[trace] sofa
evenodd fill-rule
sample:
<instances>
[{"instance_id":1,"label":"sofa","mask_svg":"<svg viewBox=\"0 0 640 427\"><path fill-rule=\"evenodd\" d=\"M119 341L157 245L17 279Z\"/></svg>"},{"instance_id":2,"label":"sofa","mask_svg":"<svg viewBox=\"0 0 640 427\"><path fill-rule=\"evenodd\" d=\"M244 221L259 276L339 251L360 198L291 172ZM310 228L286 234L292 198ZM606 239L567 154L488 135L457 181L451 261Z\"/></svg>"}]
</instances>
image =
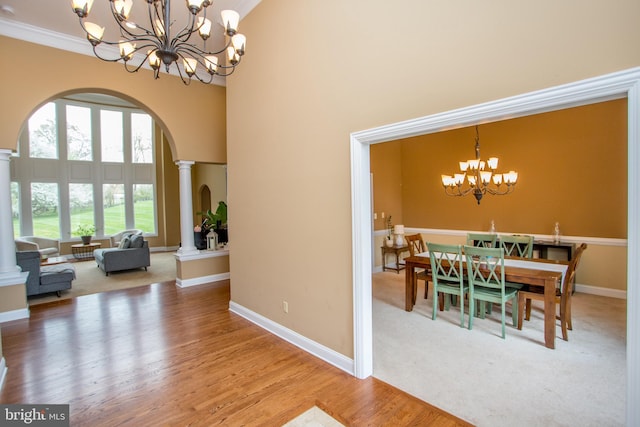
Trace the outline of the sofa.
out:
<instances>
[{"instance_id":1,"label":"sofa","mask_svg":"<svg viewBox=\"0 0 640 427\"><path fill-rule=\"evenodd\" d=\"M96 249L93 253L98 267L104 271L107 276L110 272L135 269L144 268L146 272L148 266L150 266L150 254L148 241L144 240L143 235L139 235L126 236L122 238L118 247L102 249Z\"/></svg>"},{"instance_id":2,"label":"sofa","mask_svg":"<svg viewBox=\"0 0 640 427\"><path fill-rule=\"evenodd\" d=\"M31 236L22 236L15 239L16 251L31 251L35 250L39 252L43 260L45 258L59 256L60 247L59 246L59 240L41 237Z\"/></svg>"},{"instance_id":3,"label":"sofa","mask_svg":"<svg viewBox=\"0 0 640 427\"><path fill-rule=\"evenodd\" d=\"M142 235L144 231L137 229L132 229L128 230L125 230L110 236L109 238L110 240L110 247L115 248L115 247L119 247L119 245L122 239L127 236L138 235Z\"/></svg>"},{"instance_id":4,"label":"sofa","mask_svg":"<svg viewBox=\"0 0 640 427\"><path fill-rule=\"evenodd\" d=\"M29 273L26 284L27 290L27 296L37 295L47 293L56 292L59 297L61 295L61 291L71 289L73 281L76 277L75 269L71 263L64 263L53 265L41 265L41 256L39 251L17 251L16 256L17 264L21 267L22 271Z\"/></svg>"}]
</instances>

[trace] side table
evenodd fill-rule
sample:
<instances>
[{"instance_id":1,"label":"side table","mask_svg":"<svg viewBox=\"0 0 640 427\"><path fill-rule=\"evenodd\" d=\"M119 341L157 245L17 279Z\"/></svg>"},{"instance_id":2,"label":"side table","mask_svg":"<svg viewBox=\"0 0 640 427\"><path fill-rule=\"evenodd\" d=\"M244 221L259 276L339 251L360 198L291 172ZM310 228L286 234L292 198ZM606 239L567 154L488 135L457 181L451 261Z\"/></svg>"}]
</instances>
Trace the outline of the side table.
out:
<instances>
[{"instance_id":1,"label":"side table","mask_svg":"<svg viewBox=\"0 0 640 427\"><path fill-rule=\"evenodd\" d=\"M404 268L405 264L400 262L400 255L404 252L409 252L409 248L406 244L401 246L393 245L395 246L388 247L384 245L381 247L382 253L382 264L383 272L387 270L392 270L398 273ZM395 254L396 264L395 262L395 267L386 267L386 255L389 253Z\"/></svg>"},{"instance_id":2,"label":"side table","mask_svg":"<svg viewBox=\"0 0 640 427\"><path fill-rule=\"evenodd\" d=\"M90 243L88 244L77 244L71 245L71 250L74 257L75 258L80 260L93 259L93 250L101 248L101 243Z\"/></svg>"}]
</instances>

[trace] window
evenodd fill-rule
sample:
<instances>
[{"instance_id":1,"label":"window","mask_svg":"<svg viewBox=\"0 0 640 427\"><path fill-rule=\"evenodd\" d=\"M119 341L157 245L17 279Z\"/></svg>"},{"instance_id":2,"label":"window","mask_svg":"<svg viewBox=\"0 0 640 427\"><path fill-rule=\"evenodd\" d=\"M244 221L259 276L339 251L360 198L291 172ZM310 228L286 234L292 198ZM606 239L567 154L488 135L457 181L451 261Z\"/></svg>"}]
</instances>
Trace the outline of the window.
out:
<instances>
[{"instance_id":1,"label":"window","mask_svg":"<svg viewBox=\"0 0 640 427\"><path fill-rule=\"evenodd\" d=\"M68 160L80 160L91 161L93 157L92 152L91 125L91 112L90 108L71 105L66 105L66 111L67 133L67 150Z\"/></svg>"},{"instance_id":2,"label":"window","mask_svg":"<svg viewBox=\"0 0 640 427\"><path fill-rule=\"evenodd\" d=\"M14 180L11 184L11 197L15 236L28 235L67 239L73 236L73 230L80 224L95 224L97 237L104 237L126 229L137 228L147 233L156 233L154 123L149 115L122 100L104 95L83 94L78 96L52 101L39 108L29 119L25 130L19 139L18 152L30 154L12 158Z\"/></svg>"},{"instance_id":3,"label":"window","mask_svg":"<svg viewBox=\"0 0 640 427\"><path fill-rule=\"evenodd\" d=\"M37 158L58 159L58 135L56 126L57 122L55 108L55 104L51 102L44 105L32 115L28 122L29 134L29 149L30 157Z\"/></svg>"}]
</instances>

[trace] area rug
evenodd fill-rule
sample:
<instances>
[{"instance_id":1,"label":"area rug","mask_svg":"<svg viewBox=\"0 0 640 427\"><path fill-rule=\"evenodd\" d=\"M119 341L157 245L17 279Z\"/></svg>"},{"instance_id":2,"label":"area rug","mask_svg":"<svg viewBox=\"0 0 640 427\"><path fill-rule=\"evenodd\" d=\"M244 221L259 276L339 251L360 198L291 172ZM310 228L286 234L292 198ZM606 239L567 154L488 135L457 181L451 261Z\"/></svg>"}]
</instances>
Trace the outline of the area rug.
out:
<instances>
[{"instance_id":1,"label":"area rug","mask_svg":"<svg viewBox=\"0 0 640 427\"><path fill-rule=\"evenodd\" d=\"M286 423L281 427L344 427L344 425L332 417L317 406L313 406L313 407Z\"/></svg>"},{"instance_id":2,"label":"area rug","mask_svg":"<svg viewBox=\"0 0 640 427\"><path fill-rule=\"evenodd\" d=\"M45 303L89 294L123 289L169 281L176 281L176 267L175 252L151 252L151 264L145 272L145 268L109 273L108 277L98 266L94 260L71 262L76 271L76 278L72 283L72 289L62 292L59 298L55 293L32 296L28 298L29 305Z\"/></svg>"}]
</instances>

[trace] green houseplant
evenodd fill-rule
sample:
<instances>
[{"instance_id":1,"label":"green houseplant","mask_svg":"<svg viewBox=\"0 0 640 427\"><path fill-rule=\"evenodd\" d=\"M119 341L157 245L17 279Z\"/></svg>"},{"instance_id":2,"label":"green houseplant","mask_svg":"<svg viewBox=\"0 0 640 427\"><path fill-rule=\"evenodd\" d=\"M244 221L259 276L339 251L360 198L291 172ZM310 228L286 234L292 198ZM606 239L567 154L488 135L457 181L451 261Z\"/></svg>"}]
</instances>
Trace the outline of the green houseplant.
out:
<instances>
[{"instance_id":1,"label":"green houseplant","mask_svg":"<svg viewBox=\"0 0 640 427\"><path fill-rule=\"evenodd\" d=\"M210 209L205 212L197 213L203 215L202 228L203 235L205 235L212 230L218 234L218 240L220 243L224 243L228 242L227 223L227 204L223 201L219 201L218 206L215 213Z\"/></svg>"},{"instance_id":2,"label":"green houseplant","mask_svg":"<svg viewBox=\"0 0 640 427\"><path fill-rule=\"evenodd\" d=\"M79 224L74 230L73 234L81 237L83 244L87 245L91 243L91 239L95 231L95 226L91 224Z\"/></svg>"}]
</instances>

